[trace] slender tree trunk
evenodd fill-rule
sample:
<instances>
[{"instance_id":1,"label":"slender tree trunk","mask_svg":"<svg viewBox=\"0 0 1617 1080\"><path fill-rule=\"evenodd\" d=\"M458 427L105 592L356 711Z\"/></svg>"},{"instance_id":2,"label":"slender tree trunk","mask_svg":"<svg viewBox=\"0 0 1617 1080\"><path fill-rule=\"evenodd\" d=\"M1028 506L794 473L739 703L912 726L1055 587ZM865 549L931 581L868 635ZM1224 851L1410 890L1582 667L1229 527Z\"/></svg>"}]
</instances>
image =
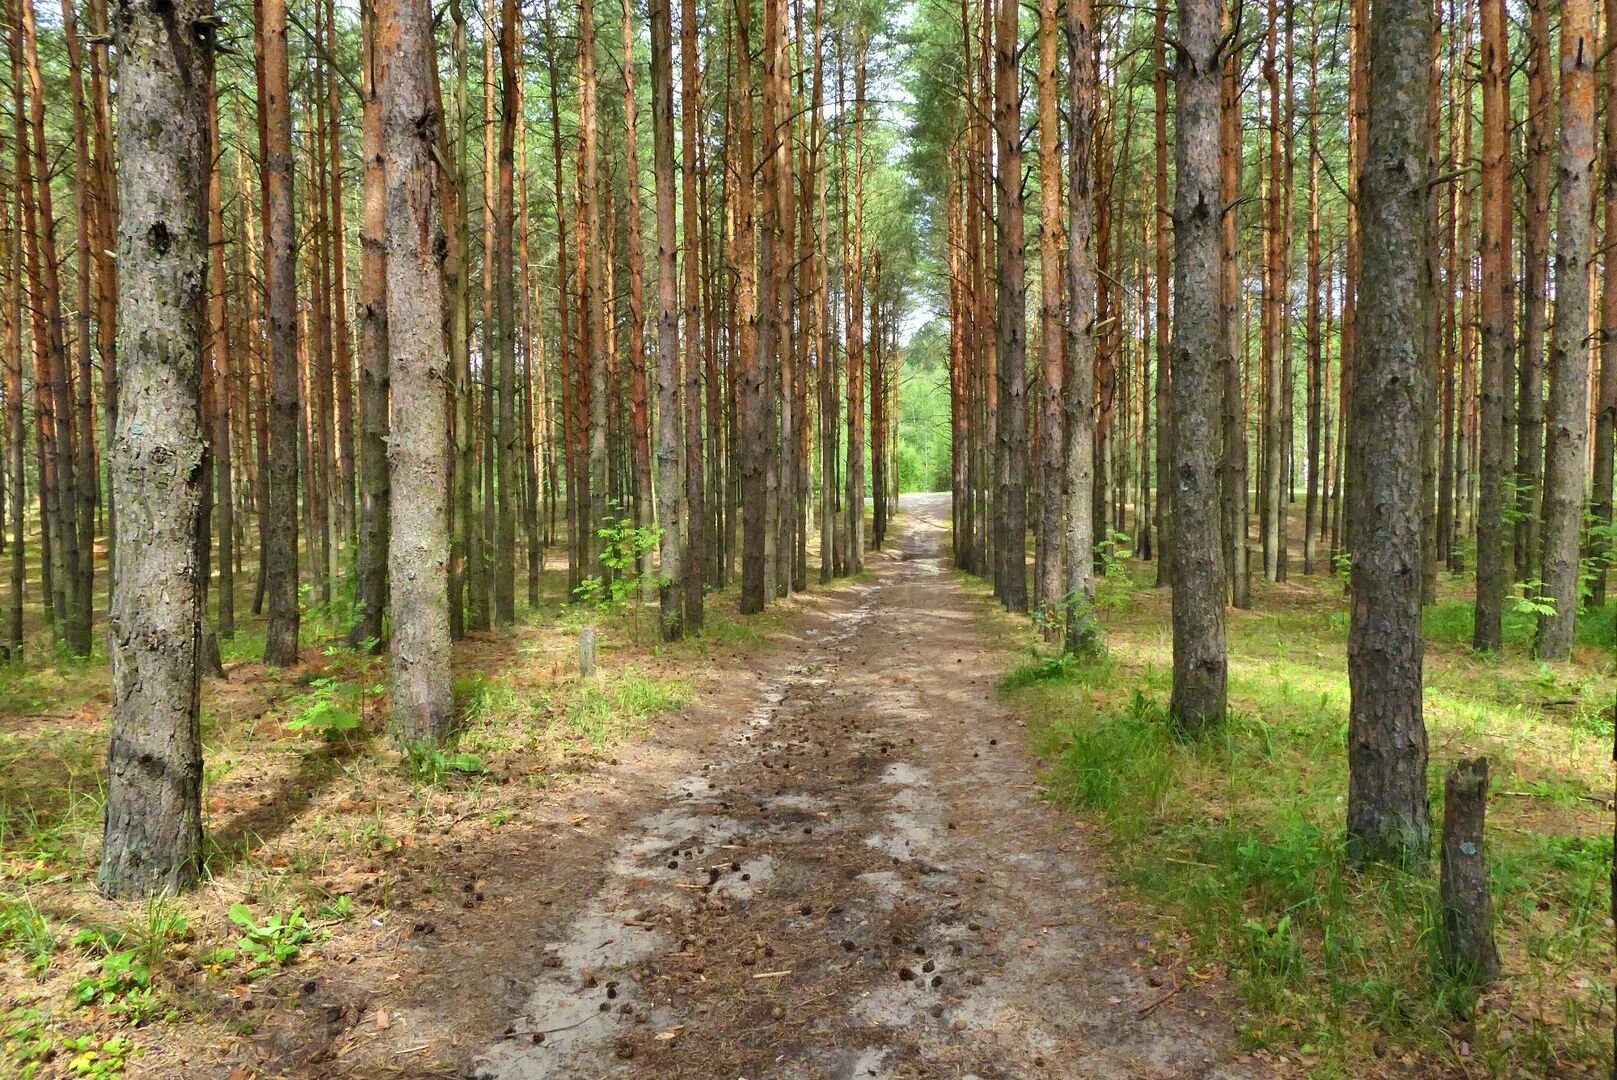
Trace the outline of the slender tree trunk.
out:
<instances>
[{"instance_id":1,"label":"slender tree trunk","mask_svg":"<svg viewBox=\"0 0 1617 1080\"><path fill-rule=\"evenodd\" d=\"M996 176L999 277L998 282L998 362L1003 396L1000 411L1004 465L999 513L1004 521L1003 583L1002 600L1009 611L1022 612L1028 609L1026 554L1027 496L1025 483L1026 429L1024 394L1026 363L1026 279L1022 175L1021 90L1019 74L1019 5L1016 0L996 0L995 65L995 122L999 168Z\"/></svg>"},{"instance_id":2,"label":"slender tree trunk","mask_svg":"<svg viewBox=\"0 0 1617 1080\"><path fill-rule=\"evenodd\" d=\"M682 470L678 270L675 206L671 0L650 0L651 69L654 169L656 195L658 308L657 329L658 361L658 435L656 451L659 499L657 520L661 529L659 585L662 639L675 640L683 633L683 601L686 492ZM691 247L686 248L687 269L694 263Z\"/></svg>"},{"instance_id":3,"label":"slender tree trunk","mask_svg":"<svg viewBox=\"0 0 1617 1080\"><path fill-rule=\"evenodd\" d=\"M1066 545L1062 601L1066 604L1065 647L1074 654L1092 652L1101 645L1093 608L1093 532L1091 488L1094 482L1093 439L1094 416L1093 399L1095 336L1094 309L1095 278L1092 226L1093 187L1091 161L1097 90L1093 4L1088 0L1067 0L1068 94L1071 109L1069 130L1067 287L1070 305L1067 317L1064 456L1066 487Z\"/></svg>"},{"instance_id":4,"label":"slender tree trunk","mask_svg":"<svg viewBox=\"0 0 1617 1080\"><path fill-rule=\"evenodd\" d=\"M1595 157L1595 117L1594 68L1598 54L1591 0L1562 0L1559 56L1561 116L1557 173L1558 211L1555 246L1555 319L1550 341L1548 369L1550 387L1546 417L1547 450L1543 503L1544 537L1543 596L1554 612L1540 614L1534 653L1542 660L1569 660L1576 630L1589 430L1589 350L1590 294L1589 273Z\"/></svg>"},{"instance_id":5,"label":"slender tree trunk","mask_svg":"<svg viewBox=\"0 0 1617 1080\"><path fill-rule=\"evenodd\" d=\"M26 440L23 409L23 357L22 334L24 288L21 277L23 262L23 241L21 223L7 216L11 196L0 192L0 235L11 272L11 286L6 295L0 346L4 350L5 380L6 443L8 480L12 497L8 505L10 536L10 589L5 638L6 658L14 663L23 660L24 638L23 618L26 571L25 517L26 483ZM22 193L19 185L17 193L20 202Z\"/></svg>"},{"instance_id":6,"label":"slender tree trunk","mask_svg":"<svg viewBox=\"0 0 1617 1080\"><path fill-rule=\"evenodd\" d=\"M1360 185L1364 275L1360 285L1353 419L1349 432L1350 507L1347 512L1353 613L1348 648L1350 688L1348 837L1359 859L1425 860L1431 843L1427 788L1427 741L1422 709L1421 564L1421 372L1425 334L1421 280L1426 267L1424 218L1427 212L1430 5L1421 0L1376 0L1370 21L1367 148Z\"/></svg>"},{"instance_id":7,"label":"slender tree trunk","mask_svg":"<svg viewBox=\"0 0 1617 1080\"><path fill-rule=\"evenodd\" d=\"M684 547L681 558L684 630L693 634L701 630L705 567L710 565L707 538L707 504L703 470L701 365L703 333L700 251L703 243L698 186L701 178L697 165L699 111L696 97L702 69L698 46L698 12L696 0L682 0L680 34L682 215L684 242L684 445L683 480L685 491ZM717 465L719 450L716 440L710 440L709 452ZM709 402L716 400L717 381L711 380L708 388ZM713 487L715 507L723 501L722 487ZM716 424L718 417L710 415L710 424Z\"/></svg>"},{"instance_id":8,"label":"slender tree trunk","mask_svg":"<svg viewBox=\"0 0 1617 1080\"><path fill-rule=\"evenodd\" d=\"M89 122L83 76L84 64L76 11L72 0L62 0L63 33L68 59L70 99L73 112L73 138L75 153L74 185L76 224L75 274L76 282L74 414L75 423L76 533L82 548L75 591L77 610L73 623L80 636L76 644L81 654L88 655L92 640L96 508L98 503L91 333L93 309L91 283L94 258L91 254L95 212L89 141ZM228 491L229 471L227 464L220 477L221 486ZM226 621L229 609L221 607L221 623ZM222 261L220 257L218 275L222 279Z\"/></svg>"},{"instance_id":9,"label":"slender tree trunk","mask_svg":"<svg viewBox=\"0 0 1617 1080\"><path fill-rule=\"evenodd\" d=\"M377 15L374 0L365 0L360 9L361 31L360 93L362 112L363 206L361 237L360 320L360 412L358 540L356 587L357 618L349 634L354 647L381 640L387 589L390 496L387 455L389 424L389 364L385 259L386 197L381 105L377 92Z\"/></svg>"},{"instance_id":10,"label":"slender tree trunk","mask_svg":"<svg viewBox=\"0 0 1617 1080\"><path fill-rule=\"evenodd\" d=\"M204 617L197 545L204 454L199 379L203 356L208 257L207 189L211 157L208 123L215 27L210 0L181 0L175 5L118 0L113 24L120 55L119 90L125 118L120 137L121 207L118 259L127 274L118 312L122 332L121 431L112 451L121 517L109 633L112 668L112 737L109 751L105 829L98 885L116 898L177 891L195 884L202 867L200 695L198 663Z\"/></svg>"},{"instance_id":11,"label":"slender tree trunk","mask_svg":"<svg viewBox=\"0 0 1617 1080\"><path fill-rule=\"evenodd\" d=\"M1224 205L1220 193L1221 90L1222 57L1219 7L1213 0L1181 0L1176 69L1175 242L1172 413L1174 559L1173 622L1174 679L1170 710L1177 724L1194 733L1221 723L1226 709L1227 673L1224 621L1226 588L1221 542L1216 456L1219 444L1220 221Z\"/></svg>"},{"instance_id":12,"label":"slender tree trunk","mask_svg":"<svg viewBox=\"0 0 1617 1080\"><path fill-rule=\"evenodd\" d=\"M1170 343L1171 219L1168 184L1167 99L1169 73L1166 56L1167 3L1160 1L1156 8L1153 39L1154 155L1154 279L1155 356L1157 372L1155 384L1155 468L1157 492L1156 515L1157 554L1156 585L1163 588L1172 584L1171 542L1173 505L1170 473L1172 372Z\"/></svg>"},{"instance_id":13,"label":"slender tree trunk","mask_svg":"<svg viewBox=\"0 0 1617 1080\"><path fill-rule=\"evenodd\" d=\"M1045 613L1044 634L1047 640L1060 640L1064 630L1055 613L1065 598L1062 536L1064 465L1062 286L1061 253L1061 160L1058 111L1058 0L1040 0L1038 37L1039 159L1041 203L1040 244L1040 299L1041 355L1039 393L1039 512L1035 557L1035 607Z\"/></svg>"},{"instance_id":14,"label":"slender tree trunk","mask_svg":"<svg viewBox=\"0 0 1617 1080\"><path fill-rule=\"evenodd\" d=\"M1241 278L1239 260L1238 206L1242 182L1240 75L1236 56L1225 56L1221 64L1220 101L1219 205L1225 208L1219 219L1219 350L1221 385L1220 407L1224 455L1221 476L1220 506L1223 555L1231 601L1236 608L1251 607L1248 538L1248 435L1241 367ZM1171 481L1166 488L1171 498L1176 486Z\"/></svg>"},{"instance_id":15,"label":"slender tree trunk","mask_svg":"<svg viewBox=\"0 0 1617 1080\"><path fill-rule=\"evenodd\" d=\"M227 330L228 323L221 160L215 150L211 161L207 187L208 243L210 254L210 278L207 303L207 342L212 366L211 439L210 453L217 494L214 508L218 543L216 612L218 637L230 638L235 632L234 599L234 563L231 550L234 528L234 493L230 439L230 401L231 361ZM209 91L208 137L211 148L219 145L218 95L215 88ZM80 470L82 476L93 477L96 472ZM86 331L85 354L89 350Z\"/></svg>"},{"instance_id":16,"label":"slender tree trunk","mask_svg":"<svg viewBox=\"0 0 1617 1080\"><path fill-rule=\"evenodd\" d=\"M264 662L275 667L290 667L299 661L298 478L299 432L301 428L297 331L290 96L286 0L259 0L259 29L263 90L261 140L262 184L266 224L266 290L269 321L268 339L271 397L269 433L268 512L264 532L266 589L270 603Z\"/></svg>"},{"instance_id":17,"label":"slender tree trunk","mask_svg":"<svg viewBox=\"0 0 1617 1080\"><path fill-rule=\"evenodd\" d=\"M442 205L438 193L435 158L441 156L443 114L436 95L431 7L427 0L380 0L378 7L378 95L382 113L386 203L386 285L393 420L388 448L393 529L389 550L389 580L393 625L390 686L393 733L400 744L439 743L448 735L454 712L451 690L448 585L449 362L442 334Z\"/></svg>"},{"instance_id":18,"label":"slender tree trunk","mask_svg":"<svg viewBox=\"0 0 1617 1080\"><path fill-rule=\"evenodd\" d=\"M517 46L519 10L516 0L502 0L498 43L500 62L500 117L498 155L498 193L495 258L496 268L496 318L498 327L497 506L493 588L496 620L507 625L515 619L516 469L519 458L516 400L516 348L518 332L515 304L516 278L513 260L515 129L522 119L518 114L520 59Z\"/></svg>"},{"instance_id":19,"label":"slender tree trunk","mask_svg":"<svg viewBox=\"0 0 1617 1080\"><path fill-rule=\"evenodd\" d=\"M1605 132L1603 192L1603 277L1599 331L1600 361L1595 411L1592 511L1597 528L1604 531L1595 535L1593 543L1597 569L1590 587L1590 606L1601 607L1606 602L1608 567L1612 559L1613 489L1613 461L1617 443L1617 273L1613 273L1617 265L1617 62L1609 51L1604 62ZM1617 42L1617 5L1608 0L1604 7L1606 48Z\"/></svg>"}]
</instances>

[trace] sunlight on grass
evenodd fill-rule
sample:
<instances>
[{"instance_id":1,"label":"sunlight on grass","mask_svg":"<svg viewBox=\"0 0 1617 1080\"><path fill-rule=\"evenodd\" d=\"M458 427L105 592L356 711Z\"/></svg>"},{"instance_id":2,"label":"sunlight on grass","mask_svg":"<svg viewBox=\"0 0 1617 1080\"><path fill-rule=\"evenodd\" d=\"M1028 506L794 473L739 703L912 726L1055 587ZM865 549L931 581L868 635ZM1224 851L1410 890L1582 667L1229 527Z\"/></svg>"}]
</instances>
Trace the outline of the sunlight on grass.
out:
<instances>
[{"instance_id":1,"label":"sunlight on grass","mask_svg":"<svg viewBox=\"0 0 1617 1080\"><path fill-rule=\"evenodd\" d=\"M1544 666L1526 656L1531 627L1514 625L1500 657L1476 657L1469 652L1469 601L1452 598L1428 611L1427 707L1434 821L1441 821L1442 775L1459 758L1485 752L1493 770L1487 842L1507 980L1481 994L1435 975L1439 917L1436 870L1357 869L1347 860L1344 842L1347 709L1345 602L1338 585L1325 579L1259 587L1255 611L1229 613L1231 717L1221 730L1196 743L1178 739L1165 713L1171 661L1166 592L1137 588L1146 575L1136 568L1101 611L1111 659L1093 663L1037 658L1008 674L1001 689L1030 722L1036 750L1048 761L1051 797L1102 821L1120 873L1162 917L1170 940L1188 932L1196 964L1224 964L1251 1007L1242 1035L1250 1045L1300 1055L1318 1077L1358 1077L1387 1054L1503 1077L1564 1075L1575 1062L1610 1064L1612 945L1608 886L1612 857L1609 811L1612 679L1610 663ZM1598 647L1609 640L1609 617L1587 620L1580 641ZM989 618L1002 629L1017 624L997 612Z\"/></svg>"}]
</instances>

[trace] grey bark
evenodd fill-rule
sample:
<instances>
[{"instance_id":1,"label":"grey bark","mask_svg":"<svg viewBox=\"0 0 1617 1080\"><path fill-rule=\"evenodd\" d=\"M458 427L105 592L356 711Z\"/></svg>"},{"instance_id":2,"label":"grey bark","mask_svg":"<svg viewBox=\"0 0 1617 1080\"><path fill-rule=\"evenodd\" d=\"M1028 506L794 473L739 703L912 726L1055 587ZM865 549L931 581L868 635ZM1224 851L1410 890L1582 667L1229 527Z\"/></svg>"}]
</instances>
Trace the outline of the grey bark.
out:
<instances>
[{"instance_id":1,"label":"grey bark","mask_svg":"<svg viewBox=\"0 0 1617 1080\"><path fill-rule=\"evenodd\" d=\"M1175 71L1176 107L1174 239L1175 263L1171 396L1173 421L1171 425L1174 584L1172 604L1174 672L1171 712L1178 725L1192 733L1222 722L1226 710L1227 678L1224 609L1227 588L1221 534L1218 459L1221 393L1220 233L1225 210L1220 196L1221 90L1220 6L1212 0L1184 0L1179 7L1179 39Z\"/></svg>"},{"instance_id":2,"label":"grey bark","mask_svg":"<svg viewBox=\"0 0 1617 1080\"><path fill-rule=\"evenodd\" d=\"M1493 933L1494 920L1484 839L1489 769L1485 757L1459 763L1446 777L1442 843L1440 892L1443 918L1443 959L1451 974L1469 981L1486 984L1500 977L1501 964Z\"/></svg>"},{"instance_id":3,"label":"grey bark","mask_svg":"<svg viewBox=\"0 0 1617 1080\"><path fill-rule=\"evenodd\" d=\"M200 699L198 663L204 617L197 542L205 473L200 387L208 265L207 187L211 160L207 97L212 80L214 25L211 0L118 0L112 19L120 56L119 88L121 97L119 266L124 270L118 313L121 366L118 436L110 450L120 515L109 627L112 705L105 829L98 885L115 897L177 892L196 883L202 863Z\"/></svg>"},{"instance_id":4,"label":"grey bark","mask_svg":"<svg viewBox=\"0 0 1617 1080\"><path fill-rule=\"evenodd\" d=\"M1026 551L1027 526L1025 385L1026 381L1026 281L1019 51L1018 0L997 0L995 33L994 116L998 155L995 183L997 212L998 276L997 369L1000 382L999 420L1000 458L999 512L1004 538L1000 596L1008 611L1025 612L1028 606Z\"/></svg>"},{"instance_id":5,"label":"grey bark","mask_svg":"<svg viewBox=\"0 0 1617 1080\"><path fill-rule=\"evenodd\" d=\"M1091 491L1094 480L1094 306L1095 276L1092 221L1093 189L1092 154L1096 91L1093 10L1090 0L1066 0L1066 31L1069 59L1068 255L1067 266L1069 305L1066 328L1068 356L1065 388L1066 428L1063 449L1067 505L1064 580L1066 650L1076 653L1092 651L1100 644L1093 609L1093 526Z\"/></svg>"},{"instance_id":6,"label":"grey bark","mask_svg":"<svg viewBox=\"0 0 1617 1080\"><path fill-rule=\"evenodd\" d=\"M1543 598L1554 605L1554 612L1540 615L1535 651L1540 659L1560 661L1570 658L1580 597L1580 541L1582 534L1589 432L1588 398L1590 289L1588 276L1595 153L1593 71L1597 53L1590 0L1564 0L1560 43L1561 99L1560 153L1557 168L1558 216L1555 244L1555 318L1548 357L1549 393L1546 417L1546 463L1543 505Z\"/></svg>"},{"instance_id":7,"label":"grey bark","mask_svg":"<svg viewBox=\"0 0 1617 1080\"><path fill-rule=\"evenodd\" d=\"M1355 856L1362 859L1424 860L1430 849L1430 830L1426 783L1427 739L1422 712L1421 547L1421 445L1424 320L1422 305L1429 138L1426 102L1431 9L1423 0L1377 0L1369 30L1368 148L1360 184L1363 256L1348 454L1352 616L1348 648L1350 690L1348 838Z\"/></svg>"},{"instance_id":8,"label":"grey bark","mask_svg":"<svg viewBox=\"0 0 1617 1080\"><path fill-rule=\"evenodd\" d=\"M678 261L675 212L671 0L650 0L650 20L653 141L657 231L658 318L657 333L658 438L656 449L658 488L658 521L661 529L659 588L662 637L674 641L683 634L682 609L684 581L685 499L682 446L681 375L679 345Z\"/></svg>"},{"instance_id":9,"label":"grey bark","mask_svg":"<svg viewBox=\"0 0 1617 1080\"><path fill-rule=\"evenodd\" d=\"M390 601L394 615L391 654L391 705L394 736L402 743L439 742L448 734L453 715L448 608L448 358L442 334L442 260L445 254L433 152L441 139L443 118L433 89L434 44L429 0L382 0L378 5L379 94L382 108L386 203L386 284L393 418L389 447L393 528L389 556Z\"/></svg>"}]
</instances>

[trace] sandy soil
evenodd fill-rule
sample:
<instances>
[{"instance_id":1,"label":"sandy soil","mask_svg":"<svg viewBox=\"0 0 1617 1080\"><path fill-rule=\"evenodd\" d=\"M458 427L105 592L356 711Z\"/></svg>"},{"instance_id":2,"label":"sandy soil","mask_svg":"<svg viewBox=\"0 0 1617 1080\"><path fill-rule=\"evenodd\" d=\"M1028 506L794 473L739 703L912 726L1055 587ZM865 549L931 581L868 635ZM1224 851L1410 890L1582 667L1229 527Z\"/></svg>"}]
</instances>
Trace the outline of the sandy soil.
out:
<instances>
[{"instance_id":1,"label":"sandy soil","mask_svg":"<svg viewBox=\"0 0 1617 1080\"><path fill-rule=\"evenodd\" d=\"M1019 724L994 703L992 685L1009 660L985 644L974 601L946 571L947 497L908 498L896 550L872 556L873 581L840 589L763 668L697 708L680 744L646 744L621 760L616 777L570 809L590 819L552 842L545 882L510 882L491 867L490 892L515 889L536 920L520 934L530 975L484 968L473 946L437 958L457 970L431 976L432 997L400 1012L401 1047L447 1035L462 1047L457 1072L495 1080L571 1077L852 1078L911 1077L1240 1077L1260 1075L1233 1054L1226 1008L1193 976L1154 957L1066 815L1042 802ZM476 1031L507 1000L505 1020L479 1043ZM487 944L494 956L509 952L510 941ZM389 1060L377 1045L359 1059ZM508 910L497 921L518 933Z\"/></svg>"}]
</instances>

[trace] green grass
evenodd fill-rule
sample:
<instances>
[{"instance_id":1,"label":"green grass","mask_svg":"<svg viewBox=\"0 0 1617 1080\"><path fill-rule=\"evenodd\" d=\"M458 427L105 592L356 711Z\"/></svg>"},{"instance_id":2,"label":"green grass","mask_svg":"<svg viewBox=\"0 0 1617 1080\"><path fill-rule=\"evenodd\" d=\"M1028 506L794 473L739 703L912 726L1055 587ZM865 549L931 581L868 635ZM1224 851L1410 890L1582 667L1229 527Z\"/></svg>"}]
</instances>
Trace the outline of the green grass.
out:
<instances>
[{"instance_id":1,"label":"green grass","mask_svg":"<svg viewBox=\"0 0 1617 1080\"><path fill-rule=\"evenodd\" d=\"M1347 706L1344 599L1334 581L1297 579L1285 587L1258 586L1254 610L1230 614L1231 713L1224 727L1194 742L1180 738L1166 716L1171 652L1166 592L1143 589L1151 569L1135 567L1102 612L1110 660L1034 659L1008 674L1001 689L1031 722L1036 748L1048 763L1051 798L1102 822L1120 875L1159 916L1164 941L1189 941L1192 965L1224 967L1247 1001L1242 1033L1247 1044L1307 1055L1313 1076L1365 1076L1384 1055L1408 1054L1431 1065L1502 1077L1560 1077L1578 1062L1611 1072L1610 903L1610 705L1614 689L1609 662L1544 666L1526 656L1531 628L1516 624L1500 657L1474 657L1453 613L1467 601L1450 599L1428 613L1427 711L1434 824L1441 821L1442 774L1462 756L1487 753L1494 777L1487 841L1506 982L1486 994L1444 977L1436 961L1440 929L1436 869L1357 868L1344 846ZM1586 642L1600 643L1599 619L1585 621Z\"/></svg>"}]
</instances>

